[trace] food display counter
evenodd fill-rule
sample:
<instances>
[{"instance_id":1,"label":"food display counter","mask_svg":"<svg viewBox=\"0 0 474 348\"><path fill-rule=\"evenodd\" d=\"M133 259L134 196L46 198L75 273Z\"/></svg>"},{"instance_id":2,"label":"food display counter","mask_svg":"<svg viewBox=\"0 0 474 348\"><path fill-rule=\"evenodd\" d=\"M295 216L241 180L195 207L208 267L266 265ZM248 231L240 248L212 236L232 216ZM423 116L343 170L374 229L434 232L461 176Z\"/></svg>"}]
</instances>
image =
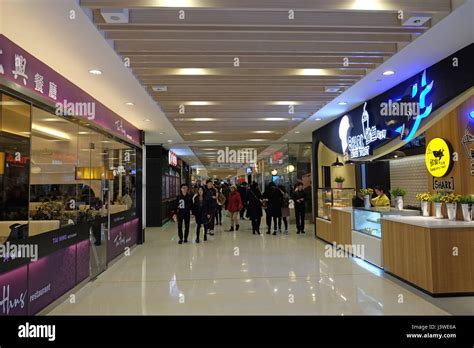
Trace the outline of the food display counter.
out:
<instances>
[{"instance_id":1,"label":"food display counter","mask_svg":"<svg viewBox=\"0 0 474 348\"><path fill-rule=\"evenodd\" d=\"M387 272L434 296L451 295L474 294L474 222L454 221L420 216L420 210L399 210L392 208L342 208L332 207L331 212L332 220L316 219L316 236L321 239L340 248L362 251L357 256L383 269Z\"/></svg>"}]
</instances>

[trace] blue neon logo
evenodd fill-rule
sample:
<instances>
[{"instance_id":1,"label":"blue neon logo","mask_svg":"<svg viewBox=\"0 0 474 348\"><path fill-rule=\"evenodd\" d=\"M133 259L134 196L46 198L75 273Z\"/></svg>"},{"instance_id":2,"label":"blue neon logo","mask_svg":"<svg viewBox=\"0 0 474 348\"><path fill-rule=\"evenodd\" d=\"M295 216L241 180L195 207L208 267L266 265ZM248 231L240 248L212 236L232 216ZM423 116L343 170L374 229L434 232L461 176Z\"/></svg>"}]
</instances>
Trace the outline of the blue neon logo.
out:
<instances>
[{"instance_id":1,"label":"blue neon logo","mask_svg":"<svg viewBox=\"0 0 474 348\"><path fill-rule=\"evenodd\" d=\"M474 119L474 110L470 112L470 115L471 119Z\"/></svg>"},{"instance_id":2,"label":"blue neon logo","mask_svg":"<svg viewBox=\"0 0 474 348\"><path fill-rule=\"evenodd\" d=\"M411 97L415 98L419 91L421 91L419 95L419 103L421 114L416 117L414 125L405 139L406 143L412 140L420 125L422 120L430 115L432 111L432 102L427 107L426 102L427 95L431 92L435 81L431 81L428 85L426 77L426 69L422 75L421 88L418 88L418 83L414 84L411 89ZM398 127L396 131L400 129L403 127ZM472 112L471 115L472 118Z\"/></svg>"}]
</instances>

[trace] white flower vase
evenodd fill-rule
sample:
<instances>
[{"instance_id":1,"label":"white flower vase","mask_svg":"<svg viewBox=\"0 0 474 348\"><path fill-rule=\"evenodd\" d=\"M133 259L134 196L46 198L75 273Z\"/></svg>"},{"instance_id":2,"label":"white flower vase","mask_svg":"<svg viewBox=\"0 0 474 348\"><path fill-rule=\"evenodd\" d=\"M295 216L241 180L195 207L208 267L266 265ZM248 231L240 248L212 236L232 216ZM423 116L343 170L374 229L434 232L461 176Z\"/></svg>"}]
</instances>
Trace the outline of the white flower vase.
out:
<instances>
[{"instance_id":1,"label":"white flower vase","mask_svg":"<svg viewBox=\"0 0 474 348\"><path fill-rule=\"evenodd\" d=\"M469 204L461 204L463 216L464 221L471 222L472 220L472 206Z\"/></svg>"},{"instance_id":2,"label":"white flower vase","mask_svg":"<svg viewBox=\"0 0 474 348\"><path fill-rule=\"evenodd\" d=\"M439 219L443 219L444 217L442 211L442 203L440 202L436 202L434 203L435 209L435 218Z\"/></svg>"},{"instance_id":3,"label":"white flower vase","mask_svg":"<svg viewBox=\"0 0 474 348\"><path fill-rule=\"evenodd\" d=\"M421 201L421 205L422 215L424 217L428 217L430 216L429 207L429 202L427 201Z\"/></svg>"},{"instance_id":4,"label":"white flower vase","mask_svg":"<svg viewBox=\"0 0 474 348\"><path fill-rule=\"evenodd\" d=\"M404 204L403 196L396 196L395 198L396 208L399 210L403 210Z\"/></svg>"},{"instance_id":5,"label":"white flower vase","mask_svg":"<svg viewBox=\"0 0 474 348\"><path fill-rule=\"evenodd\" d=\"M446 203L447 208L448 218L451 221L455 221L456 219L456 211L457 203Z\"/></svg>"},{"instance_id":6,"label":"white flower vase","mask_svg":"<svg viewBox=\"0 0 474 348\"><path fill-rule=\"evenodd\" d=\"M371 207L370 195L364 195L364 206L366 209L370 209Z\"/></svg>"},{"instance_id":7,"label":"white flower vase","mask_svg":"<svg viewBox=\"0 0 474 348\"><path fill-rule=\"evenodd\" d=\"M343 183L341 182L337 182L336 185L338 189L342 189L343 187Z\"/></svg>"}]
</instances>

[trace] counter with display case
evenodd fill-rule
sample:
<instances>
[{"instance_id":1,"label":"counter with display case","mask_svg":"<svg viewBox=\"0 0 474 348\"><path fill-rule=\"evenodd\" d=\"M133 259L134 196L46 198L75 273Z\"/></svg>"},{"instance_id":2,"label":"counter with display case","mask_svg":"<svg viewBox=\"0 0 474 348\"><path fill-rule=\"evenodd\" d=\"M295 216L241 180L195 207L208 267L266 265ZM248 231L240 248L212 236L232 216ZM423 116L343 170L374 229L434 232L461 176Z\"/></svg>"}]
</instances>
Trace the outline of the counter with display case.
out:
<instances>
[{"instance_id":1,"label":"counter with display case","mask_svg":"<svg viewBox=\"0 0 474 348\"><path fill-rule=\"evenodd\" d=\"M317 217L323 219L331 221L331 208L336 207L352 207L352 199L355 194L355 188L318 188L317 190L318 206Z\"/></svg>"},{"instance_id":2,"label":"counter with display case","mask_svg":"<svg viewBox=\"0 0 474 348\"><path fill-rule=\"evenodd\" d=\"M383 269L388 273L401 279L434 296L474 294L474 222L454 221L420 216L420 210L399 210L392 208L366 208L334 207L331 210L331 221L320 218L316 220L316 234L318 238L345 250L357 250L357 256Z\"/></svg>"}]
</instances>

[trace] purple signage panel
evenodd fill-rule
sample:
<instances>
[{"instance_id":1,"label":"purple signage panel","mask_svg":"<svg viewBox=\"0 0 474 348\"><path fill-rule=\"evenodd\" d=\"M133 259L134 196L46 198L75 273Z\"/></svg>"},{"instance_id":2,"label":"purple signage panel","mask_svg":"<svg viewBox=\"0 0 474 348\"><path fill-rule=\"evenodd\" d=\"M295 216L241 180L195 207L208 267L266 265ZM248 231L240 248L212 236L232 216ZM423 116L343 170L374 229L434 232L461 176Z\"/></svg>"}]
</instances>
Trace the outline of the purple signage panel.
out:
<instances>
[{"instance_id":1,"label":"purple signage panel","mask_svg":"<svg viewBox=\"0 0 474 348\"><path fill-rule=\"evenodd\" d=\"M18 46L3 35L0 35L0 76L18 85L31 91L40 97L56 104L56 109L62 111L62 115L74 115L86 117L88 122L101 126L103 128L123 137L136 144L140 144L140 131L130 123L99 102L91 96L45 64Z\"/></svg>"},{"instance_id":2,"label":"purple signage panel","mask_svg":"<svg viewBox=\"0 0 474 348\"><path fill-rule=\"evenodd\" d=\"M76 244L63 249L59 250L36 261L29 264L29 314L31 315L36 313L48 305L76 285Z\"/></svg>"},{"instance_id":3,"label":"purple signage panel","mask_svg":"<svg viewBox=\"0 0 474 348\"><path fill-rule=\"evenodd\" d=\"M130 247L136 244L137 239L138 227L138 218L122 224L111 229L110 236L110 240L108 240L107 249L107 261L109 262L125 251L125 247Z\"/></svg>"},{"instance_id":4,"label":"purple signage panel","mask_svg":"<svg viewBox=\"0 0 474 348\"><path fill-rule=\"evenodd\" d=\"M77 245L76 279L76 284L77 284L87 278L90 274L90 242L88 239L80 242Z\"/></svg>"},{"instance_id":5,"label":"purple signage panel","mask_svg":"<svg viewBox=\"0 0 474 348\"><path fill-rule=\"evenodd\" d=\"M23 266L11 271L0 275L0 315L27 315L28 305L28 283L27 279L28 275L28 265Z\"/></svg>"}]
</instances>

